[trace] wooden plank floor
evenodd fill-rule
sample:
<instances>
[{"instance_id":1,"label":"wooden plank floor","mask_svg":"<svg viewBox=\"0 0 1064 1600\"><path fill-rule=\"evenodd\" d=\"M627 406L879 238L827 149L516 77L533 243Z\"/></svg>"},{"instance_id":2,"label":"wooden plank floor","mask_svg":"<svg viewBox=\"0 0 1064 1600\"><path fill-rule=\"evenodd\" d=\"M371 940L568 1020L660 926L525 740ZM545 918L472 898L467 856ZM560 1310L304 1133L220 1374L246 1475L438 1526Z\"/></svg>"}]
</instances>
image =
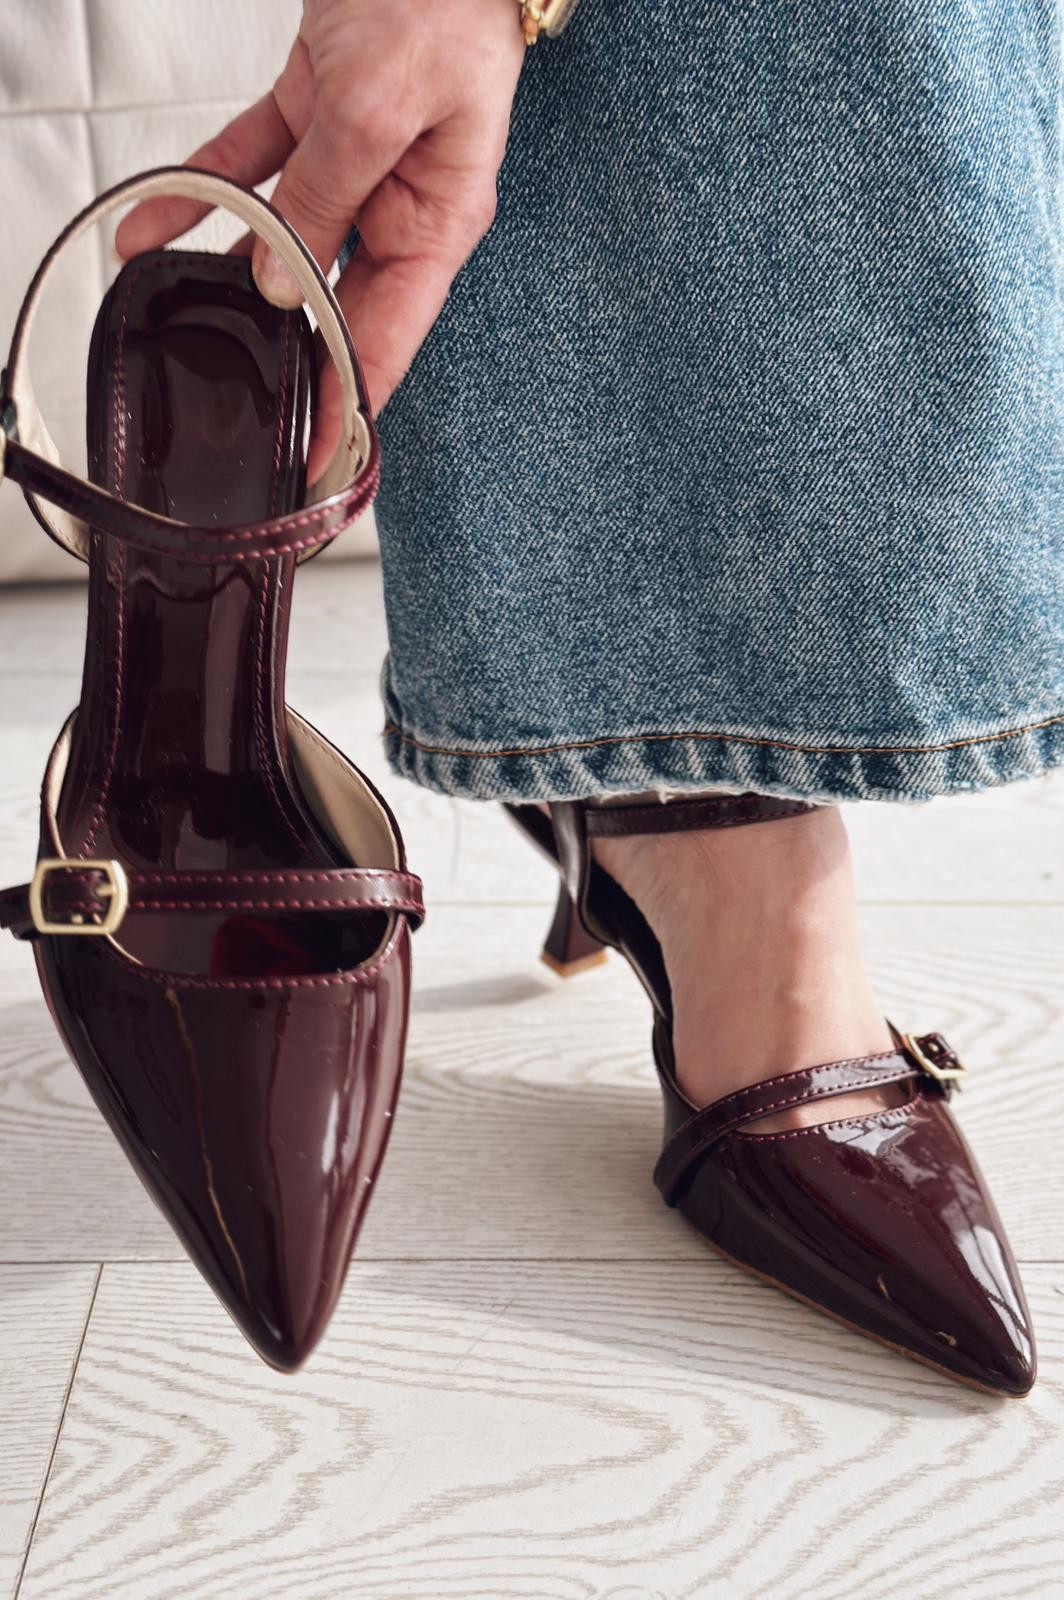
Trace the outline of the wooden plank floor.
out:
<instances>
[{"instance_id":1,"label":"wooden plank floor","mask_svg":"<svg viewBox=\"0 0 1064 1600\"><path fill-rule=\"evenodd\" d=\"M405 1093L381 1184L334 1327L307 1372L283 1379L256 1363L129 1172L50 1027L26 949L0 945L0 1595L24 1600L519 1600L839 1600L1064 1597L1064 1106L1064 777L919 807L851 807L870 961L885 1010L917 1028L942 1026L976 1067L958 1112L984 1163L1021 1259L1041 1342L1042 1378L1029 1402L1008 1405L964 1390L851 1335L719 1262L658 1199L649 1178L659 1126L644 998L619 960L565 985L535 961L552 897L551 875L496 809L430 795L387 774L379 748L378 669L385 645L376 567L359 564L300 575L290 697L385 786L427 886L432 914L416 941L416 983ZM34 852L37 783L52 736L76 699L83 598L76 590L0 596L0 873L23 877Z\"/></svg>"}]
</instances>

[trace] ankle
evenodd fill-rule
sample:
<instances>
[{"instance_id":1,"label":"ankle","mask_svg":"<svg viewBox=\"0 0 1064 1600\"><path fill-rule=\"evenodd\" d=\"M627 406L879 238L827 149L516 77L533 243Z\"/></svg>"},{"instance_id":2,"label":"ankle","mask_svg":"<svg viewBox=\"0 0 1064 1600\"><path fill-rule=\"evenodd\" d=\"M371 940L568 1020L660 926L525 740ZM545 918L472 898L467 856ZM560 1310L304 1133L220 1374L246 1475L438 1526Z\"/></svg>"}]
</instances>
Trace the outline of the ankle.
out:
<instances>
[{"instance_id":1,"label":"ankle","mask_svg":"<svg viewBox=\"0 0 1064 1600\"><path fill-rule=\"evenodd\" d=\"M594 858L634 899L660 942L673 995L675 1060L679 1085L693 1102L701 1105L743 1084L820 1062L890 1049L890 1035L864 972L859 936L854 877L846 829L838 808L828 807L763 824L663 834L594 838Z\"/></svg>"},{"instance_id":2,"label":"ankle","mask_svg":"<svg viewBox=\"0 0 1064 1600\"><path fill-rule=\"evenodd\" d=\"M599 838L592 840L593 857L634 899L661 937L693 915L699 925L713 926L732 943L764 938L770 928L774 942L784 938L799 950L809 943L823 945L825 911L829 905L837 915L853 908L855 891L848 839L838 808L827 807L799 816L743 826L676 833Z\"/></svg>"}]
</instances>

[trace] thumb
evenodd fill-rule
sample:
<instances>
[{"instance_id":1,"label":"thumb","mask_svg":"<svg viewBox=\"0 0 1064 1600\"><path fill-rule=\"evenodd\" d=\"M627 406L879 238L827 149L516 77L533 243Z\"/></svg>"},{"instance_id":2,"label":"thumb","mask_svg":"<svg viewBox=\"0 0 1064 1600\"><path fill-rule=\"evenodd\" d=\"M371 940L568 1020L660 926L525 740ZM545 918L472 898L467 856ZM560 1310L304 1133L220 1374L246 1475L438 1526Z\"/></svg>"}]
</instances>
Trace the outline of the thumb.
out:
<instances>
[{"instance_id":1,"label":"thumb","mask_svg":"<svg viewBox=\"0 0 1064 1600\"><path fill-rule=\"evenodd\" d=\"M336 124L328 125L318 115L285 164L271 199L274 206L298 233L323 270L328 273L361 205L401 156L408 141L398 129L372 139L352 127L353 138L341 137ZM303 295L289 269L265 242L257 239L253 255L253 272L259 288L266 299L286 309L300 305Z\"/></svg>"}]
</instances>

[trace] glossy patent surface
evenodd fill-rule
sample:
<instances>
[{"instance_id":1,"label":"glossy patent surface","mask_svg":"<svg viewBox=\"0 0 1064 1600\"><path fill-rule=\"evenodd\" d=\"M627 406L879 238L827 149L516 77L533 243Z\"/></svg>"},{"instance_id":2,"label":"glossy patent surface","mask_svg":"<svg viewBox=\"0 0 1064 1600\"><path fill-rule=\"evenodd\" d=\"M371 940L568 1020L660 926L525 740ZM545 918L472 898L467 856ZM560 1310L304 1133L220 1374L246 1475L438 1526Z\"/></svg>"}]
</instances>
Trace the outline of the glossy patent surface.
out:
<instances>
[{"instance_id":1,"label":"glossy patent surface","mask_svg":"<svg viewBox=\"0 0 1064 1600\"><path fill-rule=\"evenodd\" d=\"M240 990L145 972L114 958L105 941L46 940L37 945L42 978L56 1020L92 1094L139 1174L228 1310L264 1358L282 1369L298 1366L319 1339L333 1310L387 1140L400 1078L409 987L409 931L400 916L394 939L360 984L323 979L294 984L248 981Z\"/></svg>"},{"instance_id":2,"label":"glossy patent surface","mask_svg":"<svg viewBox=\"0 0 1064 1600\"><path fill-rule=\"evenodd\" d=\"M201 1271L261 1355L279 1368L297 1367L320 1338L336 1300L385 1148L401 1076L409 995L410 928L406 915L373 909L279 913L229 908L199 913L131 912L115 939L42 937L36 945L39 972L53 1015L100 1109ZM139 873L383 865L350 861L308 803L294 774L284 713L283 670L294 557L200 566L131 548L99 531L93 537L84 689L56 819L44 812L41 853L115 858ZM302 450L312 356L305 319L267 306L251 285L247 260L172 252L145 257L125 268L101 308L90 356L90 463L95 482L178 519L225 523L262 520L301 502Z\"/></svg>"},{"instance_id":3,"label":"glossy patent surface","mask_svg":"<svg viewBox=\"0 0 1064 1600\"><path fill-rule=\"evenodd\" d=\"M707 1238L736 1261L817 1304L848 1323L977 1385L1012 1395L1026 1394L1034 1380L1035 1356L1029 1313L1005 1233L977 1164L944 1099L915 1086L911 1100L896 1109L775 1134L731 1133L714 1146L679 1192L677 1207ZM689 1113L670 1096L669 1131L676 1131Z\"/></svg>"},{"instance_id":4,"label":"glossy patent surface","mask_svg":"<svg viewBox=\"0 0 1064 1600\"><path fill-rule=\"evenodd\" d=\"M1036 1360L1031 1324L1015 1260L977 1163L948 1108L949 1086L930 1079L900 1050L850 1063L822 1064L735 1094L700 1112L679 1093L671 1058L672 1001L661 948L635 904L591 857L582 802L553 803L550 819L529 805L508 808L519 826L563 871L570 916L581 914L586 939L614 945L633 964L655 1005L654 1052L666 1106L665 1141L656 1176L666 1196L710 1243L741 1265L858 1329L984 1390L1023 1396L1034 1382ZM789 1093L795 1103L853 1089L855 1080L905 1083L908 1099L895 1108L770 1135L745 1131ZM551 932L557 946L560 927L573 945L569 924L559 909ZM654 809L654 828L664 830L663 807ZM714 825L701 813L697 826Z\"/></svg>"},{"instance_id":5,"label":"glossy patent surface","mask_svg":"<svg viewBox=\"0 0 1064 1600\"><path fill-rule=\"evenodd\" d=\"M285 650L295 557L202 567L141 551L97 533L91 558L88 637L81 701L58 818L68 853L117 857L134 870L333 866L337 854L306 805L292 771L283 711ZM97 319L90 358L90 476L126 499L186 521L248 522L290 510L304 494L302 447L312 355L305 318L273 309L252 289L245 259L158 251L130 263L109 292ZM292 919L186 918L161 929L158 919L131 919L123 942L137 958L175 970L241 973L334 970L367 957L383 937L384 919L354 921L311 917Z\"/></svg>"}]
</instances>

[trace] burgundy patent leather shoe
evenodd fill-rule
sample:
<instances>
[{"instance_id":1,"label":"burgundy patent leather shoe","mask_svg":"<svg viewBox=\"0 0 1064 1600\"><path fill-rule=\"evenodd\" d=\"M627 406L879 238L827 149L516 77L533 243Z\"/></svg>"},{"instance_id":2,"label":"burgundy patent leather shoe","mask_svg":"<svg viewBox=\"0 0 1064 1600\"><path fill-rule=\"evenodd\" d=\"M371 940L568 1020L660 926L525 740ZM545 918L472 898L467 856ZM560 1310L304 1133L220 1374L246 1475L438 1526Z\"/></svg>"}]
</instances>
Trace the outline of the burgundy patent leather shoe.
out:
<instances>
[{"instance_id":1,"label":"burgundy patent leather shoe","mask_svg":"<svg viewBox=\"0 0 1064 1600\"><path fill-rule=\"evenodd\" d=\"M813 809L803 802L747 794L604 806L577 802L552 803L550 818L536 806L509 806L512 817L561 870L562 886L543 959L566 976L601 958L607 945L621 949L640 977L654 1005L653 1049L665 1102L665 1139L653 1177L666 1203L680 1210L707 1242L738 1265L867 1335L978 1388L1013 1397L1026 1394L1035 1380L1035 1355L1030 1319L1015 1262L984 1179L948 1107L949 1097L965 1069L941 1035L906 1036L889 1024L896 1048L882 1054L818 1065L768 1079L699 1108L684 1095L677 1082L672 1051L672 1002L661 947L638 907L591 855L592 837L752 824ZM773 1133L748 1131L758 1120L795 1106L887 1084L905 1085L909 1096L897 1107Z\"/></svg>"},{"instance_id":2,"label":"burgundy patent leather shoe","mask_svg":"<svg viewBox=\"0 0 1064 1600\"><path fill-rule=\"evenodd\" d=\"M385 1150L402 1072L410 978L410 935L423 916L420 880L408 872L400 832L383 796L283 698L288 611L297 560L319 549L363 511L376 489L379 453L360 371L345 323L323 276L290 228L259 198L222 178L169 168L123 184L97 201L62 235L29 288L3 380L3 463L52 537L90 564L88 636L81 701L55 745L44 780L38 868L32 882L0 895L0 922L34 945L44 995L67 1047L129 1159L214 1290L262 1357L282 1370L299 1366L321 1335L333 1310ZM63 246L117 206L164 192L223 206L268 240L299 280L340 374L346 412L343 442L322 480L307 491L303 453L315 356L306 315L274 309L257 294L246 258L161 250L129 262L103 300L88 363L90 484L58 467L24 370L30 324L45 278Z\"/></svg>"}]
</instances>

